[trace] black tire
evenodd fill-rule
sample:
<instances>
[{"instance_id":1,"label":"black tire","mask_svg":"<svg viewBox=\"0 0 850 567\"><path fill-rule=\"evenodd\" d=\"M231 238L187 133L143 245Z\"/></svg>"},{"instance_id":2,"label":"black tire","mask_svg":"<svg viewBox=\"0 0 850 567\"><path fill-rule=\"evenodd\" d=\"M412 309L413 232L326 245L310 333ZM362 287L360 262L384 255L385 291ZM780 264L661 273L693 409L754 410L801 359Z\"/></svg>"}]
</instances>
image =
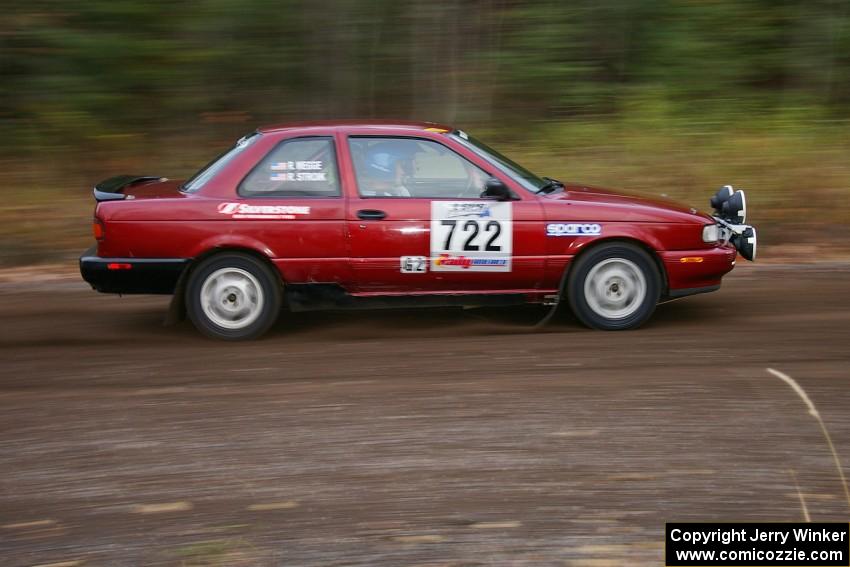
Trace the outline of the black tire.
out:
<instances>
[{"instance_id":1,"label":"black tire","mask_svg":"<svg viewBox=\"0 0 850 567\"><path fill-rule=\"evenodd\" d=\"M248 340L260 337L276 322L282 306L282 286L280 277L263 261L251 255L233 252L222 252L206 259L193 269L187 283L185 301L188 316L197 329L208 337L225 340Z\"/></svg>"},{"instance_id":2,"label":"black tire","mask_svg":"<svg viewBox=\"0 0 850 567\"><path fill-rule=\"evenodd\" d=\"M576 317L585 325L591 328L603 330L624 330L638 328L651 317L659 300L661 288L661 278L655 263L648 253L636 245L620 242L613 242L595 247L580 256L571 269L566 291L570 306Z\"/></svg>"}]
</instances>

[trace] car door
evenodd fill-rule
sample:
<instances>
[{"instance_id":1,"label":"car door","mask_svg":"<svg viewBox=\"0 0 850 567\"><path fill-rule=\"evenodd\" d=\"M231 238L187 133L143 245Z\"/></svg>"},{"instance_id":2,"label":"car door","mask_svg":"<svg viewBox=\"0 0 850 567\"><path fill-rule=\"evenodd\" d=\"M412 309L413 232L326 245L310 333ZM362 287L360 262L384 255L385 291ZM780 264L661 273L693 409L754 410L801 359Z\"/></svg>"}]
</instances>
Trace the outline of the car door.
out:
<instances>
[{"instance_id":1,"label":"car door","mask_svg":"<svg viewBox=\"0 0 850 567\"><path fill-rule=\"evenodd\" d=\"M445 144L427 138L349 135L346 144L356 192L350 192L346 216L350 246L354 290L363 293L478 293L488 291L520 291L536 288L543 274L543 252L542 211L539 202L531 195L520 196L517 200L500 202L480 197L485 181L495 173Z\"/></svg>"},{"instance_id":2,"label":"car door","mask_svg":"<svg viewBox=\"0 0 850 567\"><path fill-rule=\"evenodd\" d=\"M344 217L345 208L337 162L334 137L330 135L310 135L268 141L273 144L244 178L237 188L238 200L221 203L218 207L218 213L235 221L232 230L237 228L257 241L264 243L287 283L345 283L350 281L348 254Z\"/></svg>"}]
</instances>

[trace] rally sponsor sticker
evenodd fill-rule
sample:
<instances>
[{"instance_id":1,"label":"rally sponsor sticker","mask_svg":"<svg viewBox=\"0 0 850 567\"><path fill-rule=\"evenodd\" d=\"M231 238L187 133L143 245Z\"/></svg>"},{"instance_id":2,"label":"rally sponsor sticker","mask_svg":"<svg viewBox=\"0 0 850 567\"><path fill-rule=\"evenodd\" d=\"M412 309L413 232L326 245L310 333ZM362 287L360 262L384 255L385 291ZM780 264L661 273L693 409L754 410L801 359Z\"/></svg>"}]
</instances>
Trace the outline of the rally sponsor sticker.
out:
<instances>
[{"instance_id":1,"label":"rally sponsor sticker","mask_svg":"<svg viewBox=\"0 0 850 567\"><path fill-rule=\"evenodd\" d=\"M598 223L549 223L546 227L546 232L547 236L555 237L570 236L593 236L602 234L602 226Z\"/></svg>"},{"instance_id":2,"label":"rally sponsor sticker","mask_svg":"<svg viewBox=\"0 0 850 567\"><path fill-rule=\"evenodd\" d=\"M310 214L310 206L278 205L255 205L244 203L225 202L218 205L217 210L219 214L227 215L234 219L292 219Z\"/></svg>"},{"instance_id":3,"label":"rally sponsor sticker","mask_svg":"<svg viewBox=\"0 0 850 567\"><path fill-rule=\"evenodd\" d=\"M431 260L431 270L439 272L462 271L495 272L511 272L512 243L513 237L512 212L512 202L471 201L432 201L431 206L430 252Z\"/></svg>"},{"instance_id":4,"label":"rally sponsor sticker","mask_svg":"<svg viewBox=\"0 0 850 567\"><path fill-rule=\"evenodd\" d=\"M509 261L508 259L498 258L492 258L470 257L461 255L441 254L433 260L434 265L441 268L458 267L467 270L478 267L478 271L502 271L500 270L483 270L480 268L491 267L505 267Z\"/></svg>"}]
</instances>

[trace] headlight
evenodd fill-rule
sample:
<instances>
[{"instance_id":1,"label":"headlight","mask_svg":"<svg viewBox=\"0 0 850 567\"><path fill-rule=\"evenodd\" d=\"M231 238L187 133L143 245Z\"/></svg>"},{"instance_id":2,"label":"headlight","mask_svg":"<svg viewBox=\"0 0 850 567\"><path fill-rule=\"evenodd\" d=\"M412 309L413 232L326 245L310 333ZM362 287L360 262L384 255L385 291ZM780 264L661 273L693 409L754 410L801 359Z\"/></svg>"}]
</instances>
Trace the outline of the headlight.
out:
<instances>
[{"instance_id":1,"label":"headlight","mask_svg":"<svg viewBox=\"0 0 850 567\"><path fill-rule=\"evenodd\" d=\"M719 239L719 232L717 224L711 224L703 226L702 238L705 243L716 243Z\"/></svg>"}]
</instances>

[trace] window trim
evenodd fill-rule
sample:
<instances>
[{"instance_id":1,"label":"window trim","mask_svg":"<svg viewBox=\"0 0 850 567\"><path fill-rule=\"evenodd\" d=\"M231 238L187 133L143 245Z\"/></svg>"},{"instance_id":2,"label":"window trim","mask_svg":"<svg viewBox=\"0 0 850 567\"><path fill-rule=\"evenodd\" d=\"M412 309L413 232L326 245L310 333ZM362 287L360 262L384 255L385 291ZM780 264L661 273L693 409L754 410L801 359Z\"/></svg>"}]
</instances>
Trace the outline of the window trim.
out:
<instances>
[{"instance_id":1,"label":"window trim","mask_svg":"<svg viewBox=\"0 0 850 567\"><path fill-rule=\"evenodd\" d=\"M498 159L488 156L485 151L459 134L462 130L455 130L449 134L453 140L491 165L506 176L513 181L522 189L532 196L540 196L537 192L539 188L520 175L518 175L510 168L499 162ZM502 156L538 178L537 174L527 169L526 167L507 156ZM495 152L500 153L492 147Z\"/></svg>"},{"instance_id":2,"label":"window trim","mask_svg":"<svg viewBox=\"0 0 850 567\"><path fill-rule=\"evenodd\" d=\"M474 197L425 197L393 195L363 195L360 190L360 185L359 178L350 143L352 138L393 139L405 139L419 141L431 142L441 146L455 155L462 160L477 168L485 173L487 177L494 177L494 174L485 170L461 154L453 148L437 140L427 137L408 135L353 134L345 134L349 159L354 179L355 186L357 193L357 198L362 199L402 199L410 200L414 199L427 200L480 200L485 201L492 200L478 196Z\"/></svg>"},{"instance_id":3,"label":"window trim","mask_svg":"<svg viewBox=\"0 0 850 567\"><path fill-rule=\"evenodd\" d=\"M269 151L264 154L239 182L236 188L236 193L239 198L246 199L342 199L344 195L342 179L340 173L339 157L336 145L336 141L334 135L309 135L307 136L297 136L284 139L275 144ZM287 143L306 140L324 140L330 142L331 151L333 155L333 162L336 172L337 188L338 194L326 196L316 195L275 195L243 194L243 187L246 181L263 163L269 156Z\"/></svg>"},{"instance_id":4,"label":"window trim","mask_svg":"<svg viewBox=\"0 0 850 567\"><path fill-rule=\"evenodd\" d=\"M207 187L208 183L215 179L220 174L222 170L232 163L233 159L237 157L244 151L252 145L262 139L262 134L258 129L237 140L234 145L219 154L199 169L189 178L183 182L179 189L182 193L189 194L197 194ZM190 188L189 186L194 183L210 169L228 155L233 153L237 148L240 151L233 155L205 180L202 184L197 187ZM246 143L240 148L239 146L240 142Z\"/></svg>"}]
</instances>

